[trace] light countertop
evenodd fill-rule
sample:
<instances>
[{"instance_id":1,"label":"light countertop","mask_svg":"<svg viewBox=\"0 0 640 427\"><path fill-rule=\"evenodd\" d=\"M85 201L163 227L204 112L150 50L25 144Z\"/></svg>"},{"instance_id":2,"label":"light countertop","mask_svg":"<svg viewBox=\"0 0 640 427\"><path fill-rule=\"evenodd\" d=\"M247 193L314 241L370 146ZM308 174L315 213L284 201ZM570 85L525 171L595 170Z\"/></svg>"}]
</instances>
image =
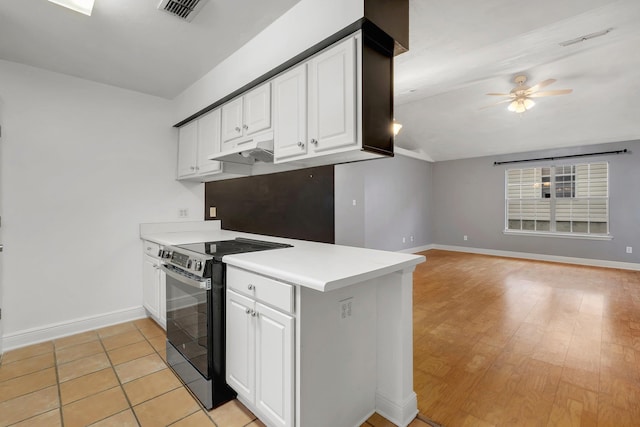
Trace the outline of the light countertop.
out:
<instances>
[{"instance_id":1,"label":"light countertop","mask_svg":"<svg viewBox=\"0 0 640 427\"><path fill-rule=\"evenodd\" d=\"M140 239L151 241L163 245L175 245L211 241L228 240L240 237L290 244L294 247L257 252L229 255L222 257L225 263L280 280L324 292L340 288L412 267L425 261L425 256L409 254L282 238L224 230L220 229L219 221L207 221L205 222L193 223L193 227L177 227L175 231L168 231L172 227L145 227L141 225Z\"/></svg>"}]
</instances>

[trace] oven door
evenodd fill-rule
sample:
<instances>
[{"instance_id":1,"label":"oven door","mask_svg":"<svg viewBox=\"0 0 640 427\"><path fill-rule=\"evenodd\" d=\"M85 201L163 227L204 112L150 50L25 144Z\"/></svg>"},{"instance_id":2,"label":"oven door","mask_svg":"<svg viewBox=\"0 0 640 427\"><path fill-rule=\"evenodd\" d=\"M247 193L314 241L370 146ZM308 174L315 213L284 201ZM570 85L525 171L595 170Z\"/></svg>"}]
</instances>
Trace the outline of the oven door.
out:
<instances>
[{"instance_id":1,"label":"oven door","mask_svg":"<svg viewBox=\"0 0 640 427\"><path fill-rule=\"evenodd\" d=\"M207 380L211 380L212 352L212 326L209 320L209 313L211 313L210 279L203 279L170 265L161 265L162 270L166 273L166 303L167 325L167 340L182 356L187 361Z\"/></svg>"}]
</instances>

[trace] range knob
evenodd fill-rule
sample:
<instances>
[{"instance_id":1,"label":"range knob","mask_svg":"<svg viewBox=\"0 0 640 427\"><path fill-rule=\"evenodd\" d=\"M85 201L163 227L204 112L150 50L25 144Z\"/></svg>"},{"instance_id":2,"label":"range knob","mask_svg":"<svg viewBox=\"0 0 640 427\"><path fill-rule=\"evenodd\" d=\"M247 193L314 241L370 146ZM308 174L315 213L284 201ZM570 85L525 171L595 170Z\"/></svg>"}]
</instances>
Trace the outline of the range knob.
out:
<instances>
[{"instance_id":1,"label":"range knob","mask_svg":"<svg viewBox=\"0 0 640 427\"><path fill-rule=\"evenodd\" d=\"M195 261L194 269L195 271L199 271L202 270L202 262L200 261Z\"/></svg>"},{"instance_id":2,"label":"range knob","mask_svg":"<svg viewBox=\"0 0 640 427\"><path fill-rule=\"evenodd\" d=\"M193 260L189 259L186 264L187 269L191 269L192 265L192 261Z\"/></svg>"},{"instance_id":3,"label":"range knob","mask_svg":"<svg viewBox=\"0 0 640 427\"><path fill-rule=\"evenodd\" d=\"M166 250L165 252L164 250L163 257L167 259L171 258L172 254L172 251Z\"/></svg>"}]
</instances>

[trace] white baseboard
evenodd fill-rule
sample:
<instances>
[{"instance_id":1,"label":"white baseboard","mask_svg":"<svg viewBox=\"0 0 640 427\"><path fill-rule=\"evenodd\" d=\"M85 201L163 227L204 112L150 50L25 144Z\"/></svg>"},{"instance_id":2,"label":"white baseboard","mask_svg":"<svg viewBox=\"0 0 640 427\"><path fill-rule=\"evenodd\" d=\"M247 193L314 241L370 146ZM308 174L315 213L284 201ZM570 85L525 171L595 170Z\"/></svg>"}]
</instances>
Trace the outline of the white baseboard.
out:
<instances>
[{"instance_id":1,"label":"white baseboard","mask_svg":"<svg viewBox=\"0 0 640 427\"><path fill-rule=\"evenodd\" d=\"M437 249L449 251L472 253L504 257L554 262L572 264L600 267L612 268L629 270L640 271L640 263L623 262L584 258L570 257L531 253L507 251L478 248L445 245L433 244L431 249Z\"/></svg>"},{"instance_id":2,"label":"white baseboard","mask_svg":"<svg viewBox=\"0 0 640 427\"><path fill-rule=\"evenodd\" d=\"M414 253L421 252L435 248L435 244L430 244L426 245L410 248L400 250L397 252L406 253Z\"/></svg>"},{"instance_id":3,"label":"white baseboard","mask_svg":"<svg viewBox=\"0 0 640 427\"><path fill-rule=\"evenodd\" d=\"M401 427L407 427L418 414L417 403L417 395L413 391L401 405L391 400L385 396L377 392L375 396L376 406L376 412L395 424Z\"/></svg>"},{"instance_id":4,"label":"white baseboard","mask_svg":"<svg viewBox=\"0 0 640 427\"><path fill-rule=\"evenodd\" d=\"M3 337L3 351L6 351L29 345L47 341L115 324L147 317L146 312L142 306L138 306L99 315L75 319L70 321L62 322L24 330L5 335Z\"/></svg>"}]
</instances>

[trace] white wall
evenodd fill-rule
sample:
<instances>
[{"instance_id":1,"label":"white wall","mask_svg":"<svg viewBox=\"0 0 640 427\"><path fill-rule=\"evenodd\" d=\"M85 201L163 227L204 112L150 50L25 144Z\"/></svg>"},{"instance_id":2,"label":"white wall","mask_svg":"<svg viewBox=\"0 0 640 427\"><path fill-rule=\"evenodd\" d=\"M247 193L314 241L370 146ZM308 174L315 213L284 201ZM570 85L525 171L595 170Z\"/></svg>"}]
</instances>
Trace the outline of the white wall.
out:
<instances>
[{"instance_id":1,"label":"white wall","mask_svg":"<svg viewBox=\"0 0 640 427\"><path fill-rule=\"evenodd\" d=\"M178 209L188 207L191 220L202 220L204 185L175 182L177 130L172 129L172 106L170 101L0 60L0 101L3 105L1 182L2 230L5 247L2 280L4 291L3 319L5 340L11 341L27 330L128 309L141 307L141 244L138 237L138 226L140 222L177 221Z\"/></svg>"},{"instance_id":2,"label":"white wall","mask_svg":"<svg viewBox=\"0 0 640 427\"><path fill-rule=\"evenodd\" d=\"M176 106L175 124L238 89L364 16L364 0L302 0L236 52L186 90L175 99Z\"/></svg>"}]
</instances>

